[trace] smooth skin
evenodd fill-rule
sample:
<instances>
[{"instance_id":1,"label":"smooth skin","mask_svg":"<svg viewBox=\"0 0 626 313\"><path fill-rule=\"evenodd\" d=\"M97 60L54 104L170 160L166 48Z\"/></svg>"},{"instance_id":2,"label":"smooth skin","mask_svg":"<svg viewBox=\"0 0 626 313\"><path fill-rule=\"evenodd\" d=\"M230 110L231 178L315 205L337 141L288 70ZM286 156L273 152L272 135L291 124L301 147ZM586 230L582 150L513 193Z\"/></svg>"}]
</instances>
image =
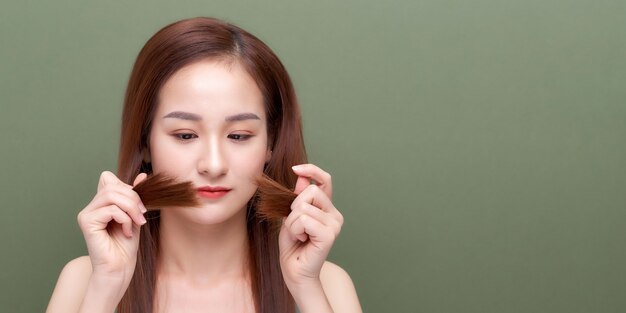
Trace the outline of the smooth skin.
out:
<instances>
[{"instance_id":1,"label":"smooth skin","mask_svg":"<svg viewBox=\"0 0 626 313\"><path fill-rule=\"evenodd\" d=\"M176 72L160 90L159 101L149 139L150 146L144 155L152 164L155 173L163 172L192 182L197 186L223 186L231 190L220 199L204 199L201 208L165 208L161 209L160 250L155 302L155 312L254 312L247 268L246 204L256 190L255 180L271 157L267 136L263 97L255 82L236 62L204 60L189 65ZM94 199L78 214L78 222L86 241L89 255L70 261L62 271L46 312L113 312L129 285L136 263L139 233L144 222L145 208L131 186L121 182L112 172L102 172ZM291 206L292 212L283 222L279 235L280 263L284 279L302 313L345 312L362 312L355 289L348 274L338 266L325 260L341 229L343 217L332 202L332 180L330 175L312 163L292 167L298 178L294 192L298 195ZM133 186L146 178L143 173L136 177Z\"/></svg>"}]
</instances>

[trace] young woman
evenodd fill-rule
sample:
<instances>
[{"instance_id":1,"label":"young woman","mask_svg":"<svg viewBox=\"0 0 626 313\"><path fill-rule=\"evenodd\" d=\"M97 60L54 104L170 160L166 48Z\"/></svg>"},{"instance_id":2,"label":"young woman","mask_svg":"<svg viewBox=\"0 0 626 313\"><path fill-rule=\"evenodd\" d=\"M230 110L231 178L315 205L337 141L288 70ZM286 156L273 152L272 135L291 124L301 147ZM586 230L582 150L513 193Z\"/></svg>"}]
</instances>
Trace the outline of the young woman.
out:
<instances>
[{"instance_id":1,"label":"young woman","mask_svg":"<svg viewBox=\"0 0 626 313\"><path fill-rule=\"evenodd\" d=\"M301 312L362 312L355 290L347 272L325 260L344 220L332 202L332 183L330 175L314 165L306 163L299 108L291 81L281 62L263 42L236 26L212 18L195 18L177 22L162 29L149 40L139 54L130 77L124 105L117 176L109 171L101 174L95 198L78 214L78 221L85 238L89 255L72 260L63 269L46 312L161 312L294 312L296 304ZM149 174L163 173L194 184L201 202L201 207L170 207L148 212L133 187ZM256 213L255 180L262 172L297 193L288 217L278 222L259 218Z\"/></svg>"}]
</instances>

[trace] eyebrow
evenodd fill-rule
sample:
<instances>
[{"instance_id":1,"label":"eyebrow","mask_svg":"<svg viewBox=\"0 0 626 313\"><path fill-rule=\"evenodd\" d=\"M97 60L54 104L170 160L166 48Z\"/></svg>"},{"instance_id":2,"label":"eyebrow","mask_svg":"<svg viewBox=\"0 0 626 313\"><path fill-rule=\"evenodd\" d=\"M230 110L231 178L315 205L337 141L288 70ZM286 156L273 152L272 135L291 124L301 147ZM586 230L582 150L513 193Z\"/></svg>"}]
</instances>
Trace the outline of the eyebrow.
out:
<instances>
[{"instance_id":1,"label":"eyebrow","mask_svg":"<svg viewBox=\"0 0 626 313\"><path fill-rule=\"evenodd\" d=\"M248 120L252 119L256 120L260 120L259 116L253 113L240 113L242 114L238 114L226 117L225 120L225 121L230 122Z\"/></svg>"},{"instance_id":2,"label":"eyebrow","mask_svg":"<svg viewBox=\"0 0 626 313\"><path fill-rule=\"evenodd\" d=\"M173 111L164 116L163 118L176 118L185 120L196 121L202 121L202 116L193 113L180 111ZM253 113L241 113L236 115L227 116L225 119L226 122L231 122L247 120L260 120L259 116Z\"/></svg>"},{"instance_id":3,"label":"eyebrow","mask_svg":"<svg viewBox=\"0 0 626 313\"><path fill-rule=\"evenodd\" d=\"M193 113L178 111L173 111L175 112L171 112L163 117L164 119L167 118L176 118L186 120L194 121L198 121L202 120L202 116Z\"/></svg>"}]
</instances>

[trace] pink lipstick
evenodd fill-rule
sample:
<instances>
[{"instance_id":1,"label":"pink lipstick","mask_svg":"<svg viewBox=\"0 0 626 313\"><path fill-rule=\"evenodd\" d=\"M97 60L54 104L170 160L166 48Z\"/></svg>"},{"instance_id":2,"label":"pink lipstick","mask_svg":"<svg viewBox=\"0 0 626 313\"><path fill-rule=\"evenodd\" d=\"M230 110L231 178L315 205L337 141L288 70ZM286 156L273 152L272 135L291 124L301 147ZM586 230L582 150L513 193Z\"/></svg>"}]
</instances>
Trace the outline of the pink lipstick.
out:
<instances>
[{"instance_id":1,"label":"pink lipstick","mask_svg":"<svg viewBox=\"0 0 626 313\"><path fill-rule=\"evenodd\" d=\"M211 199L217 199L222 197L226 195L231 189L225 187L217 186L218 187L206 186L208 187L203 187L197 188L198 195L201 197Z\"/></svg>"}]
</instances>

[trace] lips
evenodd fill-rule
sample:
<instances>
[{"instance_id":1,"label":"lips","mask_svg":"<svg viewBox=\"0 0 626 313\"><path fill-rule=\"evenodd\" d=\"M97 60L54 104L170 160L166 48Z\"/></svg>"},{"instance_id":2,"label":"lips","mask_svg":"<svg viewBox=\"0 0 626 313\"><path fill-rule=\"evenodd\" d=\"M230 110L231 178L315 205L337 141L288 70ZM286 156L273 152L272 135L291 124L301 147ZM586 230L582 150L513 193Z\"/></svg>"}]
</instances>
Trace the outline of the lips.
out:
<instances>
[{"instance_id":1,"label":"lips","mask_svg":"<svg viewBox=\"0 0 626 313\"><path fill-rule=\"evenodd\" d=\"M211 199L217 199L222 197L226 195L231 189L226 187L216 186L205 186L207 187L203 187L197 188L198 195L201 197Z\"/></svg>"}]
</instances>

